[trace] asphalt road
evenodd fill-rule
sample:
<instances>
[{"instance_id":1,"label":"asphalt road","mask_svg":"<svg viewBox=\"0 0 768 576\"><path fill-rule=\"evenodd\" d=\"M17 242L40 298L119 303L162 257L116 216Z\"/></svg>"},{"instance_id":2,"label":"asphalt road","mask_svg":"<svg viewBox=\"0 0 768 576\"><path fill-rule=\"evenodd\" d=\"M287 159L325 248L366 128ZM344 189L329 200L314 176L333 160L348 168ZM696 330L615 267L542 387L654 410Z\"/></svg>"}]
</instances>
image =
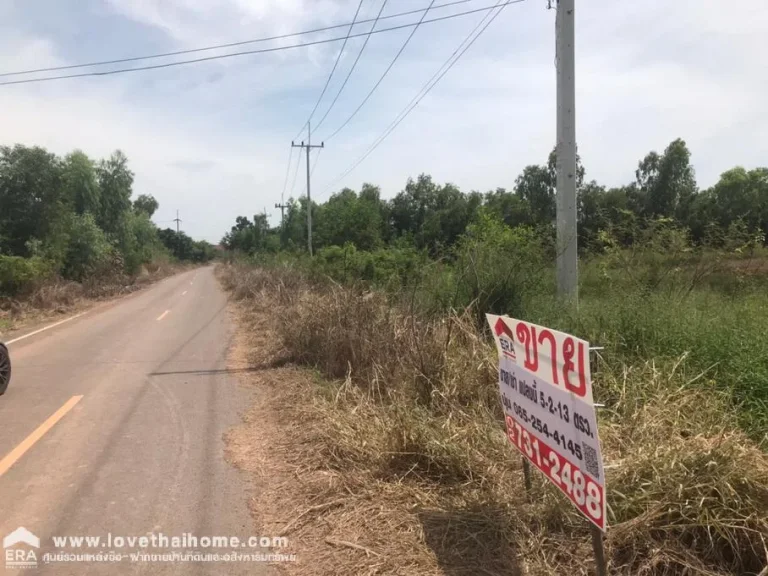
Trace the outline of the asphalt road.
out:
<instances>
[{"instance_id":1,"label":"asphalt road","mask_svg":"<svg viewBox=\"0 0 768 576\"><path fill-rule=\"evenodd\" d=\"M9 344L14 372L10 387L0 401L0 539L22 526L41 539L36 574L266 574L265 565L252 562L67 562L44 565L42 555L54 551L52 536L147 536L151 533L168 536L235 536L245 540L256 533L247 508L248 495L244 476L225 462L222 434L236 423L249 398L226 370L226 354L233 331L225 310L226 300L209 266L171 277L141 292L94 310L73 320ZM186 548L141 547L107 547L103 543L96 548L65 546L67 553L82 554L109 550L155 554L183 552ZM251 553L251 548L202 548L199 541L196 549L204 553ZM0 558L0 575L5 562Z\"/></svg>"}]
</instances>

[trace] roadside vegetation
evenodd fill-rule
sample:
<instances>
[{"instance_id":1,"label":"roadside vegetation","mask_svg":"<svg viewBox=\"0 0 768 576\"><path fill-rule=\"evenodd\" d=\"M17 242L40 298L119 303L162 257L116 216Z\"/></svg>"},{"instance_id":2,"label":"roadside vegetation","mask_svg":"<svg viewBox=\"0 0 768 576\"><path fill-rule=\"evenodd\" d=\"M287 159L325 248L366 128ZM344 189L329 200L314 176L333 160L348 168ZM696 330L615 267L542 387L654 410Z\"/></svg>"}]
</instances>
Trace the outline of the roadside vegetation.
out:
<instances>
[{"instance_id":1,"label":"roadside vegetation","mask_svg":"<svg viewBox=\"0 0 768 576\"><path fill-rule=\"evenodd\" d=\"M484 312L506 314L570 332L602 348L592 368L607 478L608 528L606 542L612 574L764 574L768 561L768 326L768 250L768 169L731 169L709 190L698 190L685 143L677 139L662 154L650 153L639 163L634 184L608 190L580 175L580 302L577 310L564 306L554 296L554 164L527 167L512 190L465 193L421 175L390 201L382 201L377 187L364 185L360 193L345 189L313 209L318 250L314 260L302 255L305 204L292 203L282 227L268 228L266 218L240 219L222 242L232 250L231 262L220 269L220 278L234 300L246 302L246 325L276 334L282 360L311 368L313 376L296 386L272 390L286 433L281 455L294 463L299 481L283 504L296 512L285 528L311 548L312 562L300 568L306 574L559 574L592 572L588 527L568 501L536 474L530 499L523 488L520 459L504 436L496 386L496 353L484 324Z\"/></svg>"},{"instance_id":2,"label":"roadside vegetation","mask_svg":"<svg viewBox=\"0 0 768 576\"><path fill-rule=\"evenodd\" d=\"M208 262L214 255L213 247L205 242L196 242L184 234L168 229L160 231L150 219L159 206L153 196L143 195L133 198L133 172L129 169L127 157L118 150L108 158L96 161L77 150L62 158L42 148L17 145L12 147L0 147L0 330L9 327L27 312L39 310L58 310L69 307L82 298L97 298L130 290L139 284L168 273L181 262Z\"/></svg>"}]
</instances>

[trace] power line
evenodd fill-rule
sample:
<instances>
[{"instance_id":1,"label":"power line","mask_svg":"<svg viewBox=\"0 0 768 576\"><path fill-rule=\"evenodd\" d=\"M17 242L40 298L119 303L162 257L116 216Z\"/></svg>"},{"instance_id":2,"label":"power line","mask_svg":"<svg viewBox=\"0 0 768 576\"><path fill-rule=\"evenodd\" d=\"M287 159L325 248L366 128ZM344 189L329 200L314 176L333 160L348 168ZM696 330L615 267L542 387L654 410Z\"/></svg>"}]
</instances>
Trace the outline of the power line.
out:
<instances>
[{"instance_id":1,"label":"power line","mask_svg":"<svg viewBox=\"0 0 768 576\"><path fill-rule=\"evenodd\" d=\"M286 170L283 189L281 195L281 203L283 203L289 175L293 152L293 147L289 147L289 160L287 165Z\"/></svg>"},{"instance_id":2,"label":"power line","mask_svg":"<svg viewBox=\"0 0 768 576\"><path fill-rule=\"evenodd\" d=\"M307 201L307 236L308 252L311 258L313 255L312 228L312 206L310 186L311 179L310 158L311 149L323 149L324 143L317 145L311 144L311 125L308 121L307 126L307 139L306 143L303 141L298 145L292 142L291 146L306 150L306 173L307 177L305 190Z\"/></svg>"},{"instance_id":3,"label":"power line","mask_svg":"<svg viewBox=\"0 0 768 576\"><path fill-rule=\"evenodd\" d=\"M349 26L355 23L343 23L314 29L261 38L203 47L155 54L102 61L34 69L19 71L0 73L0 77L4 77L82 68L147 60L215 50L271 41L332 30ZM432 11L470 2L475 0L455 0L432 7ZM380 19L391 19L423 12L426 9L418 9L398 13L387 16ZM358 21L357 25L371 22L376 19L369 19Z\"/></svg>"},{"instance_id":4,"label":"power line","mask_svg":"<svg viewBox=\"0 0 768 576\"><path fill-rule=\"evenodd\" d=\"M237 52L174 62L131 68L126 68L97 72L92 72L1 82L0 86L32 83L95 76L105 76L124 73L166 68L247 55L275 52L291 49L329 43L344 40L344 36L284 46ZM486 7L470 10L427 20L423 19L416 23L404 24L357 34L350 34L348 38L354 38L398 30L451 19L475 13L491 10L496 6ZM517 0L510 0L500 6L517 3Z\"/></svg>"},{"instance_id":5,"label":"power line","mask_svg":"<svg viewBox=\"0 0 768 576\"><path fill-rule=\"evenodd\" d=\"M342 180L359 166L399 125L442 78L456 63L500 13L507 4L514 3L519 3L525 0L514 0L516 1L499 4L493 8L500 6L500 8L471 41L458 55L443 72L439 74L436 80L430 86L430 80L423 86L421 91L417 95L404 109L388 127L384 132L364 154L323 192L324 196L335 184ZM448 60L449 63L454 54ZM466 37L462 44L466 42ZM445 62L441 68L445 67Z\"/></svg>"},{"instance_id":6,"label":"power line","mask_svg":"<svg viewBox=\"0 0 768 576\"><path fill-rule=\"evenodd\" d=\"M426 15L436 0L432 0L419 21L413 29L392 61L379 79L360 104L348 118L328 137L324 140L330 140L349 124L370 98L387 75L405 49L423 21Z\"/></svg>"},{"instance_id":7,"label":"power line","mask_svg":"<svg viewBox=\"0 0 768 576\"><path fill-rule=\"evenodd\" d=\"M315 105L306 122L302 126L294 139L298 137L306 126L310 123L322 99L325 94L343 54L345 48L355 24L364 0L360 0L348 32L346 36L330 73L323 89Z\"/></svg>"},{"instance_id":8,"label":"power line","mask_svg":"<svg viewBox=\"0 0 768 576\"><path fill-rule=\"evenodd\" d=\"M314 173L315 169L317 166L319 159L319 157L323 149L324 148L319 148L314 160L311 170L310 175L311 177Z\"/></svg>"},{"instance_id":9,"label":"power line","mask_svg":"<svg viewBox=\"0 0 768 576\"><path fill-rule=\"evenodd\" d=\"M371 36L367 35L365 40L354 62L340 88L328 109L326 111L324 115L316 126L316 130L324 121L333 108L344 89L364 51L369 41ZM371 32L374 30L386 5L388 0L384 0L371 28Z\"/></svg>"},{"instance_id":10,"label":"power line","mask_svg":"<svg viewBox=\"0 0 768 576\"><path fill-rule=\"evenodd\" d=\"M490 18L480 30L458 54L452 62L451 59L461 47L461 44L441 68L445 67L448 62L451 62L441 73L439 68L435 80L435 75L423 86L421 90L409 105L405 107L398 116L359 159L349 168L332 182L320 196L324 195L336 184L342 180L362 163L397 127L416 107L420 102L439 82L483 33L507 5L520 3L525 0L513 0L498 4L491 8L498 8L497 12ZM482 24L485 17L462 43L465 44L474 31Z\"/></svg>"},{"instance_id":11,"label":"power line","mask_svg":"<svg viewBox=\"0 0 768 576\"><path fill-rule=\"evenodd\" d=\"M298 171L301 164L301 161L300 154L297 158L297 163L296 170L295 170L292 184L291 189L291 198L293 195L293 191L294 191L297 178Z\"/></svg>"},{"instance_id":12,"label":"power line","mask_svg":"<svg viewBox=\"0 0 768 576\"><path fill-rule=\"evenodd\" d=\"M312 161L310 173L310 179L313 175L316 167L318 163L319 157L323 149L324 148L319 148L315 149L317 150ZM306 184L302 192L302 195L306 194Z\"/></svg>"}]
</instances>

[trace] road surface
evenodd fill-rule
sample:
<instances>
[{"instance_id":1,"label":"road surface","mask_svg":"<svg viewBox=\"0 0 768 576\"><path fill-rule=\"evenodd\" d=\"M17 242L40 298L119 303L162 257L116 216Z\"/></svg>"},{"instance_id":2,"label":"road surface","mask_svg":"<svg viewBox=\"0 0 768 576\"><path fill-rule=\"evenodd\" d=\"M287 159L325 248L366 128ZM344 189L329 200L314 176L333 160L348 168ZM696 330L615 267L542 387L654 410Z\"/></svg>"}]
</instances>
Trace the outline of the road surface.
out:
<instances>
[{"instance_id":1,"label":"road surface","mask_svg":"<svg viewBox=\"0 0 768 576\"><path fill-rule=\"evenodd\" d=\"M248 512L246 478L225 462L222 434L237 421L249 398L226 369L226 357L232 331L225 309L226 299L209 267L176 275L136 294L10 344L14 375L7 393L0 398L0 539L22 526L41 539L36 574L266 574L265 565L251 562L147 562L43 564L41 556L52 549L52 536L154 536L159 547L131 548L125 543L122 550L158 554L185 550L163 548L160 533L169 538L182 535L239 537L244 541L256 533ZM120 549L103 545L94 548L65 546L66 552L81 554ZM250 548L235 550L228 546L222 549L207 548L204 553L252 552ZM30 549L34 547L20 544L13 548ZM0 560L0 573L4 570L5 558Z\"/></svg>"}]
</instances>

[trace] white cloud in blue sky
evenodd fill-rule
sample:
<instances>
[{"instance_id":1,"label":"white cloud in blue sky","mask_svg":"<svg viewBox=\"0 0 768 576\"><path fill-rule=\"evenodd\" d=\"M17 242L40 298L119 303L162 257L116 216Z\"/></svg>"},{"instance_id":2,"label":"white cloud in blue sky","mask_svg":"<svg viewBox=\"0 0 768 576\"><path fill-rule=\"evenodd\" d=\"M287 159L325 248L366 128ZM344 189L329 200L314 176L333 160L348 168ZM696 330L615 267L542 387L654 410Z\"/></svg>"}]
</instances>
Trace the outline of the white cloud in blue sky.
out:
<instances>
[{"instance_id":1,"label":"white cloud in blue sky","mask_svg":"<svg viewBox=\"0 0 768 576\"><path fill-rule=\"evenodd\" d=\"M238 216L268 210L281 198L290 142L314 105L341 46L337 43L124 75L0 87L0 143L40 144L62 154L77 147L98 158L119 147L125 151L136 174L135 193L151 193L161 202L157 221L170 221L179 208L187 232L217 242ZM610 186L631 182L638 159L652 149L662 149L677 136L687 140L701 187L710 186L721 172L739 163L749 167L768 164L768 121L762 107L768 87L765 63L768 5L762 0L746 0L737 6L724 0L618 2L606 0L577 0L577 139L588 177ZM424 171L469 191L511 186L524 165L544 162L555 141L554 11L546 11L546 0L529 0L507 7L458 64L371 157L340 184L358 188L364 180L379 184L387 198L401 190L407 178ZM0 60L4 71L156 53L284 33L350 21L359 0L86 0L66 3L49 0L10 0L0 3ZM423 27L360 115L323 151L313 178L313 195L318 195L379 135L482 17L477 14ZM343 95L316 136L323 139L357 106L410 33L408 29L373 36ZM324 102L329 103L363 41L351 39ZM429 0L389 0L384 14L427 7ZM439 12L443 15L495 3L491 0L474 0ZM374 17L382 0L364 0L360 18ZM303 192L302 170L293 195Z\"/></svg>"}]
</instances>

